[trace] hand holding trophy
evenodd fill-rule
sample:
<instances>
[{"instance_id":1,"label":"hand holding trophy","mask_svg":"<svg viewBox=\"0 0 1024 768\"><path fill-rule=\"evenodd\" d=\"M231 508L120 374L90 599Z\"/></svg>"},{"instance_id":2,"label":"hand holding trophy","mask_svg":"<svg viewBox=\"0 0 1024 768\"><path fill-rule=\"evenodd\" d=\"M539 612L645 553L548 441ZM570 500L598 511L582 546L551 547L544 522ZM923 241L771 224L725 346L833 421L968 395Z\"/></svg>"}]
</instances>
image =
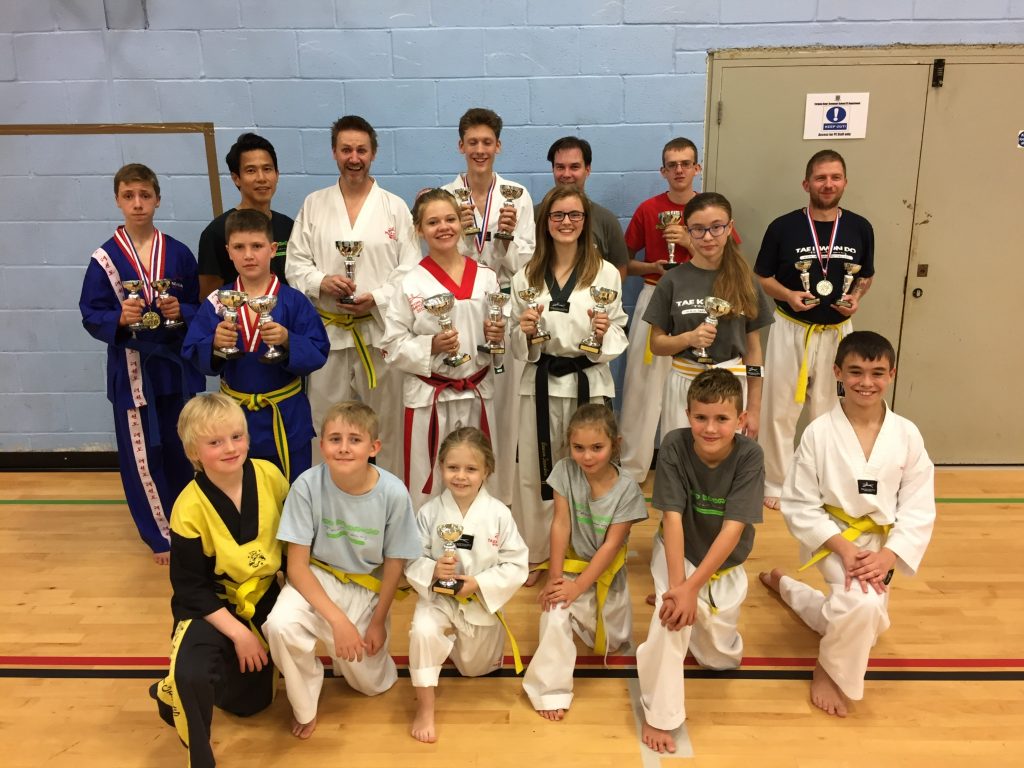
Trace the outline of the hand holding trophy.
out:
<instances>
[{"instance_id":1,"label":"hand holding trophy","mask_svg":"<svg viewBox=\"0 0 1024 768\"><path fill-rule=\"evenodd\" d=\"M455 331L450 315L456 299L452 293L447 292L424 299L423 304L425 311L437 318L442 332ZM456 367L468 362L472 357L468 354L455 351L445 357L443 361L447 366Z\"/></svg>"},{"instance_id":2,"label":"hand holding trophy","mask_svg":"<svg viewBox=\"0 0 1024 768\"><path fill-rule=\"evenodd\" d=\"M499 291L486 293L486 298L488 306L488 320L492 323L500 323L502 319L502 312L504 305L510 300L510 295ZM505 354L505 347L503 342L493 341L488 341L486 344L481 346L481 350L493 355L501 355Z\"/></svg>"},{"instance_id":3,"label":"hand holding trophy","mask_svg":"<svg viewBox=\"0 0 1024 768\"><path fill-rule=\"evenodd\" d=\"M726 315L731 309L731 304L727 301L723 299L711 296L707 296L704 300L704 305L707 316L703 322L713 326L717 326L719 317ZM708 355L707 351L703 346L695 350L697 362L708 365L714 364L714 360Z\"/></svg>"},{"instance_id":4,"label":"hand holding trophy","mask_svg":"<svg viewBox=\"0 0 1024 768\"><path fill-rule=\"evenodd\" d=\"M800 272L800 279L804 292L810 292L810 278L809 271L813 262L809 259L796 261L794 266ZM820 299L816 297L809 298L805 297L800 300L805 306L813 306L820 303Z\"/></svg>"},{"instance_id":5,"label":"hand holding trophy","mask_svg":"<svg viewBox=\"0 0 1024 768\"><path fill-rule=\"evenodd\" d=\"M246 304L248 297L246 292L227 289L223 289L216 292L220 305L222 318L232 323L238 323L238 311ZM225 348L218 348L214 350L214 355L228 360L240 357L244 354L242 350L238 348L235 343Z\"/></svg>"},{"instance_id":6,"label":"hand holding trophy","mask_svg":"<svg viewBox=\"0 0 1024 768\"><path fill-rule=\"evenodd\" d=\"M502 184L499 188L502 195L506 196L503 207L511 207L515 205L515 201L524 194L524 188L516 185L508 184ZM514 234L510 231L499 230L494 234L494 238L499 240L510 241L514 240Z\"/></svg>"},{"instance_id":7,"label":"hand holding trophy","mask_svg":"<svg viewBox=\"0 0 1024 768\"><path fill-rule=\"evenodd\" d=\"M453 193L457 199L461 208L469 211L473 218L473 222L472 226L463 228L463 236L470 236L479 234L481 231L480 227L476 225L476 214L472 202L471 191L464 187L454 188Z\"/></svg>"},{"instance_id":8,"label":"hand holding trophy","mask_svg":"<svg viewBox=\"0 0 1024 768\"><path fill-rule=\"evenodd\" d=\"M437 532L443 543L443 558L454 557L457 551L456 542L461 538L463 529L461 525L454 523L447 523L437 526ZM432 591L440 594L455 595L459 590L459 581L454 578L438 578L432 587Z\"/></svg>"},{"instance_id":9,"label":"hand holding trophy","mask_svg":"<svg viewBox=\"0 0 1024 768\"><path fill-rule=\"evenodd\" d=\"M534 333L529 336L529 343L534 345L543 343L552 337L544 327L542 321L538 315ZM528 309L539 310L539 306L536 299L539 294L538 288L529 287L518 292L519 297L526 303Z\"/></svg>"},{"instance_id":10,"label":"hand holding trophy","mask_svg":"<svg viewBox=\"0 0 1024 768\"><path fill-rule=\"evenodd\" d=\"M152 281L152 286L158 293L158 298L162 300L170 298L169 290L173 281L167 278L160 278ZM163 328L168 329L181 327L186 324L180 320L173 320L168 317L163 320Z\"/></svg>"},{"instance_id":11,"label":"hand holding trophy","mask_svg":"<svg viewBox=\"0 0 1024 768\"><path fill-rule=\"evenodd\" d=\"M851 263L847 263L843 266L845 274L842 289L842 294L844 297L849 295L855 277L862 268L860 264ZM835 306L840 306L848 309L852 309L852 302L844 298L841 298L835 302Z\"/></svg>"},{"instance_id":12,"label":"hand holding trophy","mask_svg":"<svg viewBox=\"0 0 1024 768\"><path fill-rule=\"evenodd\" d=\"M259 315L259 325L262 326L274 320L270 314L277 304L277 298L274 294L256 297L250 297L247 302L249 307ZM259 363L270 364L279 364L285 355L275 345L267 343L267 353L259 357Z\"/></svg>"},{"instance_id":13,"label":"hand holding trophy","mask_svg":"<svg viewBox=\"0 0 1024 768\"><path fill-rule=\"evenodd\" d=\"M592 316L607 315L607 304L615 300L618 295L618 291L609 288L590 286L590 293L595 303ZM594 354L599 354L602 347L602 340L598 338L592 326L592 332L578 344L578 348L582 351Z\"/></svg>"},{"instance_id":14,"label":"hand holding trophy","mask_svg":"<svg viewBox=\"0 0 1024 768\"><path fill-rule=\"evenodd\" d=\"M682 221L682 211L678 210L661 211L658 215L658 223L657 228L663 231L669 226L677 225L681 225ZM665 266L666 269L676 266L675 255L675 250L676 244L673 242L667 242L668 262Z\"/></svg>"},{"instance_id":15,"label":"hand holding trophy","mask_svg":"<svg viewBox=\"0 0 1024 768\"><path fill-rule=\"evenodd\" d=\"M122 280L122 286L128 293L126 299L132 301L141 299L140 293L143 288L144 284L142 280ZM136 338L136 332L142 330L146 329L142 319L138 321L130 323L127 327L132 333L132 337Z\"/></svg>"},{"instance_id":16,"label":"hand holding trophy","mask_svg":"<svg viewBox=\"0 0 1024 768\"><path fill-rule=\"evenodd\" d=\"M345 277L354 283L355 281L355 275L354 270L356 259L360 254L363 248L363 243L360 241L336 241L335 245L343 259ZM339 304L356 304L354 294L351 294L337 300Z\"/></svg>"}]
</instances>

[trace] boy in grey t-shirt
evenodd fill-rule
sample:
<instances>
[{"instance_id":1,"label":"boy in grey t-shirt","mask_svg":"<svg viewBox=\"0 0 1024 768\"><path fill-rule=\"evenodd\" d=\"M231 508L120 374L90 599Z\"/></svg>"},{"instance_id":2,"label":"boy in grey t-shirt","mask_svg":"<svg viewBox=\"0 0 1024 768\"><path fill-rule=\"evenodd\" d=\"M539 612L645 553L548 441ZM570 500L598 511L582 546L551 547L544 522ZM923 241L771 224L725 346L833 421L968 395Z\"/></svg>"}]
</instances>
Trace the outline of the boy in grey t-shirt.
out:
<instances>
[{"instance_id":1,"label":"boy in grey t-shirt","mask_svg":"<svg viewBox=\"0 0 1024 768\"><path fill-rule=\"evenodd\" d=\"M396 665L388 652L388 616L406 560L417 557L422 551L408 491L397 477L368 463L380 449L377 414L368 406L353 400L334 405L327 413L321 432L321 451L325 462L298 476L286 500L277 539L288 543L287 584L264 627L274 661L284 676L288 697L293 709L292 734L307 739L315 730L317 706L323 680L323 667L315 651L319 642L333 658L335 674L342 674L351 687L369 696L387 691L397 679Z\"/></svg>"},{"instance_id":2,"label":"boy in grey t-shirt","mask_svg":"<svg viewBox=\"0 0 1024 768\"><path fill-rule=\"evenodd\" d=\"M741 385L735 376L724 369L710 369L696 376L687 395L687 415L691 428L674 430L663 439L657 463L652 506L663 511L662 525L655 538L651 565L657 597L648 636L637 652L637 666L645 718L642 741L657 752L675 752L674 732L685 720L682 670L688 646L701 666L717 669L735 668L742 660L743 642L737 630L739 610L747 591L747 579L742 565L751 550L754 536L753 524L762 522L763 453L756 442L737 433L745 419Z\"/></svg>"}]
</instances>

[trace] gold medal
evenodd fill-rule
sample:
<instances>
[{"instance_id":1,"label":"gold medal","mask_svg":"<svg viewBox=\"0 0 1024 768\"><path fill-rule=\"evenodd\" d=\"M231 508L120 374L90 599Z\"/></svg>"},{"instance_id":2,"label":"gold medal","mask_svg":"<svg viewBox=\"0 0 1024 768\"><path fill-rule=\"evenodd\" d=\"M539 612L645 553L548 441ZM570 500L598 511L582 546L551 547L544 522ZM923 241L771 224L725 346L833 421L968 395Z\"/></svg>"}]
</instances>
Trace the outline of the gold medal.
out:
<instances>
[{"instance_id":1,"label":"gold medal","mask_svg":"<svg viewBox=\"0 0 1024 768\"><path fill-rule=\"evenodd\" d=\"M161 323L161 318L159 314L153 311L148 311L142 315L141 323L146 330L153 330L159 327Z\"/></svg>"},{"instance_id":2,"label":"gold medal","mask_svg":"<svg viewBox=\"0 0 1024 768\"><path fill-rule=\"evenodd\" d=\"M816 290L819 295L824 297L828 296L833 292L834 286L829 280L823 279L816 284Z\"/></svg>"}]
</instances>

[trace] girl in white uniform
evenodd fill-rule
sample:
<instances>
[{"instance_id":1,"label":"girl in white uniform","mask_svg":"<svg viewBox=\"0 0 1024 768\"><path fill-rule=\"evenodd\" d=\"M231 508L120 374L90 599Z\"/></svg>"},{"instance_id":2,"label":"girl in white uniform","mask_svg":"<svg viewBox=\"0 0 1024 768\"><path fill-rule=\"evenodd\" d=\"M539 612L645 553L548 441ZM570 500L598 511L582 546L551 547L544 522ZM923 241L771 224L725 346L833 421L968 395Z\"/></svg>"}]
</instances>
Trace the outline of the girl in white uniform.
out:
<instances>
[{"instance_id":1,"label":"girl in white uniform","mask_svg":"<svg viewBox=\"0 0 1024 768\"><path fill-rule=\"evenodd\" d=\"M519 389L521 404L519 429L518 474L513 509L520 532L530 548L530 564L540 564L548 558L553 496L545 481L555 463L567 454L566 429L570 416L582 404L614 398L614 383L607 363L622 353L628 344L624 329L628 318L622 308L620 275L617 269L601 257L593 243L589 222L590 202L583 193L571 186L558 186L547 193L538 210L537 247L529 263L512 278L512 354L526 363ZM595 314L590 288L607 288L615 294L605 305L605 312ZM597 352L580 350L581 341L592 334L597 343ZM533 309L522 293L531 288L537 292ZM538 334L538 325L550 335L549 339ZM535 572L526 583L531 586L538 579Z\"/></svg>"},{"instance_id":2,"label":"girl in white uniform","mask_svg":"<svg viewBox=\"0 0 1024 768\"><path fill-rule=\"evenodd\" d=\"M506 631L500 610L527 578L529 554L507 507L482 488L485 480L493 473L495 462L490 442L480 430L466 426L448 435L440 448L438 461L446 490L418 510L417 519L424 555L408 563L405 576L419 595L410 630L409 663L411 680L417 694L418 708L411 730L413 737L422 742L435 742L434 703L442 663L450 656L460 673L467 676L485 675L501 667ZM445 552L437 527L446 524L458 525L461 532L454 555ZM455 579L454 594L439 593L432 589L438 580Z\"/></svg>"},{"instance_id":3,"label":"girl in white uniform","mask_svg":"<svg viewBox=\"0 0 1024 768\"><path fill-rule=\"evenodd\" d=\"M505 320L493 324L487 318L486 293L499 291L494 271L459 253L458 246L462 233L457 202L450 192L436 188L420 195L413 207L413 222L428 248L428 253L417 266L405 274L388 309L383 345L388 363L403 371L405 481L416 507L422 506L431 496L440 478L434 465L438 443L444 435L462 426L476 426L489 436L494 417L491 404L493 393L492 355L479 349L484 343L503 339ZM425 310L424 300L447 292L455 295L450 315L452 330L441 330L440 319ZM465 356L465 362L452 366L445 361L453 355Z\"/></svg>"},{"instance_id":4,"label":"girl in white uniform","mask_svg":"<svg viewBox=\"0 0 1024 768\"><path fill-rule=\"evenodd\" d=\"M561 720L572 701L576 649L573 632L602 656L630 641L632 633L631 612L625 566L627 538L633 523L647 518L647 507L638 484L617 467L620 437L612 412L602 404L586 404L576 411L569 422L567 435L572 457L559 460L548 480L554 490L554 517L550 529L549 578L539 598L542 608L538 647L525 676L523 686L534 708L548 720Z\"/></svg>"}]
</instances>

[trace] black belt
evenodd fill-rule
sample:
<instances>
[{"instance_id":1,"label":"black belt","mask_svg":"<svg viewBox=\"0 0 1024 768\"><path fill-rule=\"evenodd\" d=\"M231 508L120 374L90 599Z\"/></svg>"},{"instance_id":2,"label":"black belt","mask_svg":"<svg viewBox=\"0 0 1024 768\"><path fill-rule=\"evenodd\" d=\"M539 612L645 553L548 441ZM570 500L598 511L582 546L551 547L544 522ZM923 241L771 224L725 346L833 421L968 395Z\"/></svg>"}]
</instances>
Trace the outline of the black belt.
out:
<instances>
[{"instance_id":1,"label":"black belt","mask_svg":"<svg viewBox=\"0 0 1024 768\"><path fill-rule=\"evenodd\" d=\"M589 380L584 371L596 364L585 357L557 357L541 353L537 366L535 385L536 422L538 442L538 457L541 485L541 496L543 500L553 500L553 489L545 482L553 469L548 386L548 376L560 377L575 373L577 385L577 407L590 401Z\"/></svg>"}]
</instances>

